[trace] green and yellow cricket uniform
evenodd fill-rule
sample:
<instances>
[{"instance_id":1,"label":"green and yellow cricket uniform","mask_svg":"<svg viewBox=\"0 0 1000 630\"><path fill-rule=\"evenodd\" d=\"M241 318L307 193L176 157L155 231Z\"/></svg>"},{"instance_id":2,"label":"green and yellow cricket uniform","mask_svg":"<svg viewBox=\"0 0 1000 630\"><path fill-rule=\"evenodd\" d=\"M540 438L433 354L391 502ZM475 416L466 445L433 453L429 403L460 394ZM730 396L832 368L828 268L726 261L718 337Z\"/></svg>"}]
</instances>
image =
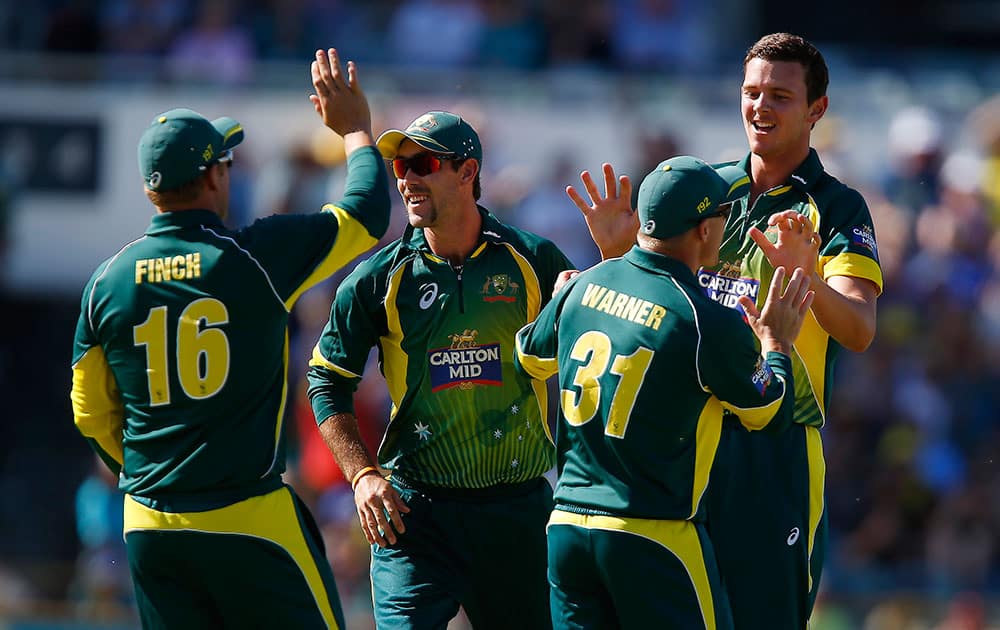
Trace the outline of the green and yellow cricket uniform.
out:
<instances>
[{"instance_id":1,"label":"green and yellow cricket uniform","mask_svg":"<svg viewBox=\"0 0 1000 630\"><path fill-rule=\"evenodd\" d=\"M824 502L825 464L819 429L825 422L832 386L833 368L842 347L826 333L810 311L796 340L792 360L796 390L793 428L775 435L751 434L734 421L725 423L707 500L709 532L716 550L738 629L805 629L819 584L826 543L826 515ZM718 267L699 271L698 281L707 296L738 311L737 298L743 294L755 299L758 307L764 304L774 270L747 232L753 225L775 240L776 228L767 229L769 216L790 209L808 216L823 240L817 270L824 280L836 275L867 279L883 287L870 211L861 195L825 172L814 149L784 184L764 193L749 207L749 194L736 201L727 224ZM736 165L748 171L749 155Z\"/></svg>"},{"instance_id":2,"label":"green and yellow cricket uniform","mask_svg":"<svg viewBox=\"0 0 1000 630\"><path fill-rule=\"evenodd\" d=\"M480 240L459 271L430 251L422 230L408 227L403 236L358 266L339 287L328 323L314 351L309 375L311 403L319 423L336 413L353 412L352 398L372 346L378 347L380 365L392 402L389 423L378 453L378 464L391 471L391 480L411 509L404 517L408 529L392 547L373 547L372 576L378 627L443 628L462 604L475 628L548 627L544 525L551 506L551 490L542 475L554 465L554 454L546 420L546 392L544 383L517 372L512 364L515 331L534 319L550 297L557 274L571 264L551 242L501 223L483 208Z\"/></svg>"},{"instance_id":3,"label":"green and yellow cricket uniform","mask_svg":"<svg viewBox=\"0 0 1000 630\"><path fill-rule=\"evenodd\" d=\"M307 510L281 478L285 468L284 413L287 384L289 310L301 294L374 245L388 227L389 203L385 170L377 151L366 147L349 156L345 199L312 215L269 216L240 231L227 230L213 211L193 210L156 214L147 232L100 265L84 289L74 348L72 398L76 425L120 477L119 487L125 492L125 538L141 616L145 627L192 628L243 627L344 627L335 585L319 533Z\"/></svg>"},{"instance_id":4,"label":"green and yellow cricket uniform","mask_svg":"<svg viewBox=\"0 0 1000 630\"><path fill-rule=\"evenodd\" d=\"M558 372L561 399L557 439L559 477L555 492L555 508L548 525L549 576L554 625L563 628L732 628L728 607L704 524L703 498L722 429L723 413L735 413L749 429L779 430L791 421L791 359L777 352L761 357L750 329L734 311L721 308L703 295L690 268L677 260L635 247L622 258L606 261L574 278L517 338L516 359L523 371L540 380Z\"/></svg>"}]
</instances>

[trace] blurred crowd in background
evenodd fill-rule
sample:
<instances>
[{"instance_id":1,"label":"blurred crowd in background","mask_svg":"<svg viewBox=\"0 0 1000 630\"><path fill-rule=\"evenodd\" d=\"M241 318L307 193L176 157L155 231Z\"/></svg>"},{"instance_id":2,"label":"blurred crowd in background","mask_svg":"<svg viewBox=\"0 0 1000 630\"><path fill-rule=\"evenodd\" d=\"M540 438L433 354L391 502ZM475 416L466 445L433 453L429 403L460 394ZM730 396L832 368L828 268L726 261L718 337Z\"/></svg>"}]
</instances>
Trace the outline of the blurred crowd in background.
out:
<instances>
[{"instance_id":1,"label":"blurred crowd in background","mask_svg":"<svg viewBox=\"0 0 1000 630\"><path fill-rule=\"evenodd\" d=\"M523 70L569 66L696 69L711 62L708 26L714 4L687 0L580 0L572 3L555 0L225 0L198 2L193 0L41 0L26 6L7 1L0 23L9 47L15 50L47 50L52 52L164 57L165 80L204 79L234 84L251 80L254 61L309 58L318 42L335 42L363 62L404 64L413 67L498 67ZM128 72L127 64L109 70L110 74Z\"/></svg>"},{"instance_id":2,"label":"blurred crowd in background","mask_svg":"<svg viewBox=\"0 0 1000 630\"><path fill-rule=\"evenodd\" d=\"M886 288L879 303L878 337L866 353L841 355L831 409L824 432L831 541L813 630L979 630L1000 625L1000 118L999 78L978 104L956 115L919 102L896 111L886 120L882 139L886 156L877 170L857 168L841 143L837 100L813 136L827 169L864 193L873 214ZM202 2L167 0L48 0L29 3L0 2L0 47L10 55L33 52L99 55L99 80L130 79L136 57L154 58L161 74L146 81L253 83L255 60L308 61L317 45L335 44L367 67L495 69L538 72L585 67L589 70L694 73L740 62L743 51L768 25L756 31L718 16L739 3L686 0L479 0L261 0ZM133 627L135 622L121 532L121 498L110 476L73 435L69 403L69 348L77 296L55 296L49 304L5 294L1 306L55 336L64 347L45 347L51 354L35 356L42 343L20 328L4 331L0 371L11 412L1 423L0 482L0 626L42 628L38 619L73 619L96 628ZM367 547L357 522L351 492L318 434L305 393L304 360L291 363L287 427L294 432L288 479L312 505L322 527L350 628L372 627ZM600 257L564 187L578 182L580 163L554 149L546 172L527 178L490 161L491 120L473 120L487 141L482 203L504 220L552 238L581 269ZM342 178L342 146L306 141L289 147L280 166L263 169L236 154L232 222L237 227L270 212L311 212L335 195ZM307 357L324 324L340 275L305 295L293 311L292 357ZM670 129L641 139L623 170L637 182L661 159L690 151L697 128ZM363 434L374 452L385 425L390 401L373 359L355 401ZM0 230L17 210L17 185L0 177ZM41 511L70 514L76 531L46 531L35 523ZM395 194L396 211L386 240L399 236L406 217ZM29 491L24 478L42 476L53 490ZM33 386L14 391L10 378L27 370ZM35 425L32 444L10 423ZM733 137L733 159L742 153L742 138ZM44 405L31 396L64 396ZM35 408L64 410L63 415L34 413ZM972 130L959 144L955 128ZM738 120L734 85L731 112Z\"/></svg>"}]
</instances>

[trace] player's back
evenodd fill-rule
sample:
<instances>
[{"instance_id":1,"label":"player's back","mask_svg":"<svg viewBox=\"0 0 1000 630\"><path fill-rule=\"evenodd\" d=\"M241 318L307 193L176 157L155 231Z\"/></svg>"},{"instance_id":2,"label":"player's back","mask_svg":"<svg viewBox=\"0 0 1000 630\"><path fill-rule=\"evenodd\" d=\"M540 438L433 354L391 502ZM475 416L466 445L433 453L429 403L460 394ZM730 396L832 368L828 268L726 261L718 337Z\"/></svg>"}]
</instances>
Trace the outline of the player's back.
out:
<instances>
[{"instance_id":1,"label":"player's back","mask_svg":"<svg viewBox=\"0 0 1000 630\"><path fill-rule=\"evenodd\" d=\"M125 415L122 489L136 496L177 509L200 509L238 497L251 496L278 486L284 465L279 440L285 387L287 311L262 264L205 210L158 215L147 234L124 248L96 273L90 296L89 316L121 393Z\"/></svg>"},{"instance_id":2,"label":"player's back","mask_svg":"<svg viewBox=\"0 0 1000 630\"><path fill-rule=\"evenodd\" d=\"M730 321L728 312L702 295L689 268L678 261L635 249L623 258L606 262L578 276L558 318L561 414L557 444L561 475L555 496L557 504L572 510L656 519L688 519L696 513L721 430L722 406L701 384L697 362L705 326L718 326L720 315L727 326L740 325L738 321Z\"/></svg>"}]
</instances>

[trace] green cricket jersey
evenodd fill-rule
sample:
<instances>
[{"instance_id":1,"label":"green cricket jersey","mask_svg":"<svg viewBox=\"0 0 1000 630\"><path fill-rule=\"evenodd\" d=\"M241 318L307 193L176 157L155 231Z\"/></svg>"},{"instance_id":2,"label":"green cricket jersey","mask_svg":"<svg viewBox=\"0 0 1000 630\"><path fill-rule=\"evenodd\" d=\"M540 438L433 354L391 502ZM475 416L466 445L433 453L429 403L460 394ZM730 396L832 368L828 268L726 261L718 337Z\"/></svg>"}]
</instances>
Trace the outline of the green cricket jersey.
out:
<instances>
[{"instance_id":1,"label":"green cricket jersey","mask_svg":"<svg viewBox=\"0 0 1000 630\"><path fill-rule=\"evenodd\" d=\"M690 269L680 261L635 247L622 258L609 260L575 277L532 323L517 334L516 364L533 377L545 378L558 372L561 398L557 443L559 478L554 497L558 510L651 519L703 519L701 504L720 437L724 411L734 412L749 429L788 427L791 417L791 362L784 354L759 355L751 329L733 312L707 299Z\"/></svg>"},{"instance_id":2,"label":"green cricket jersey","mask_svg":"<svg viewBox=\"0 0 1000 630\"><path fill-rule=\"evenodd\" d=\"M155 214L146 233L100 265L85 287L75 336L72 399L76 424L112 468L120 471L120 488L138 501L157 510L172 512L209 510L279 488L284 465L283 418L287 384L288 341L287 328L289 310L301 294L374 245L387 228L390 207L385 169L375 148L363 148L350 155L344 200L313 214L268 217L238 231L227 230L215 213L201 209Z\"/></svg>"},{"instance_id":3,"label":"green cricket jersey","mask_svg":"<svg viewBox=\"0 0 1000 630\"><path fill-rule=\"evenodd\" d=\"M869 210L862 196L825 172L816 152L811 148L809 156L792 174L786 184L764 192L749 209L749 193L735 202L726 229L718 267L699 270L698 281L706 294L723 305L741 311L736 298L744 294L754 299L759 307L765 302L774 270L748 233L749 228L755 225L773 241L777 238L777 228L767 229L768 217L788 209L807 215L822 238L818 272L823 279L839 275L863 278L873 281L881 291L883 279L878 259L874 228ZM796 393L795 423L818 427L824 424L831 392L833 368L841 347L822 327L810 310L795 344L793 359ZM749 155L737 164L745 170L749 169Z\"/></svg>"},{"instance_id":4,"label":"green cricket jersey","mask_svg":"<svg viewBox=\"0 0 1000 630\"><path fill-rule=\"evenodd\" d=\"M551 241L500 223L493 215L481 207L482 227L479 243L459 271L429 250L422 229L407 228L402 237L359 265L339 287L328 323L314 351L309 370L309 394L318 423L336 413L353 412L352 395L358 384L371 347L378 346L380 366L392 401L389 424L378 453L379 464L411 482L438 487L475 488L525 481L542 475L555 461L546 421L545 383L516 372L513 365L513 342L515 331L534 319L550 297L557 274L572 265Z\"/></svg>"}]
</instances>

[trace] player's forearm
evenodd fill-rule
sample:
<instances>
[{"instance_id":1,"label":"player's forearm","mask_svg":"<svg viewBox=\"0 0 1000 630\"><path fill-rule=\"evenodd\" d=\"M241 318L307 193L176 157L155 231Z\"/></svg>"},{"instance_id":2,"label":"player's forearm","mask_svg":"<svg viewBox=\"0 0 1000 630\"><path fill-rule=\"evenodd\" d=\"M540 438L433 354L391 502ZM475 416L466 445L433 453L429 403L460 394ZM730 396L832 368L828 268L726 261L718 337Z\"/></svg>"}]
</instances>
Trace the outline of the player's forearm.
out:
<instances>
[{"instance_id":1,"label":"player's forearm","mask_svg":"<svg viewBox=\"0 0 1000 630\"><path fill-rule=\"evenodd\" d=\"M361 437L356 417L350 413L338 413L330 416L319 424L319 431L346 479L351 480L361 470L368 467L377 467L377 463L369 453Z\"/></svg>"},{"instance_id":2,"label":"player's forearm","mask_svg":"<svg viewBox=\"0 0 1000 630\"><path fill-rule=\"evenodd\" d=\"M873 340L876 332L876 290L873 284L858 279L835 276L825 282L814 272L810 288L815 291L812 311L821 327L833 338L844 347L852 351L859 352L866 350ZM868 288L861 283L872 284Z\"/></svg>"}]
</instances>

